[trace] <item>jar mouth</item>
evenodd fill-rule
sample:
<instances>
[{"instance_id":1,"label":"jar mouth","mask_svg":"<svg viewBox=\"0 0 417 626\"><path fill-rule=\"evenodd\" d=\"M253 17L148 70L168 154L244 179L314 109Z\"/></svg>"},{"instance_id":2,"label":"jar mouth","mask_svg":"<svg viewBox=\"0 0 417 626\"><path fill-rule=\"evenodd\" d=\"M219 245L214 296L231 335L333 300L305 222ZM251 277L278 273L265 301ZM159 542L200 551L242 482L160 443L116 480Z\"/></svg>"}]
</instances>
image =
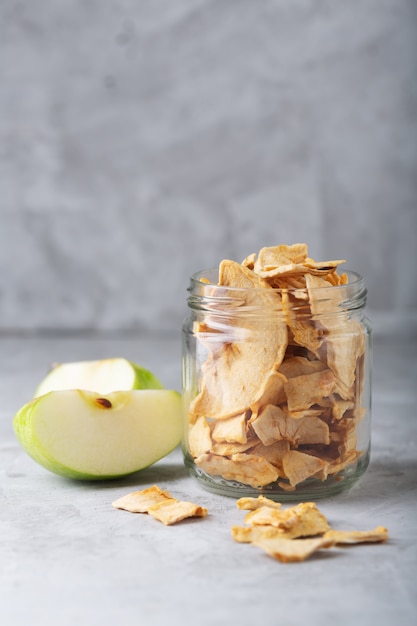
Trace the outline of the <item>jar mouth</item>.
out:
<instances>
[{"instance_id":1,"label":"jar mouth","mask_svg":"<svg viewBox=\"0 0 417 626\"><path fill-rule=\"evenodd\" d=\"M268 293L280 295L280 301L283 296L292 297L304 308L303 300L308 301L313 300L317 303L334 302L337 308L350 309L362 308L366 302L367 291L363 277L357 272L350 270L343 270L348 279L345 284L314 287L293 287L279 288L271 287ZM253 302L256 298L256 294L265 295L265 289L257 287L246 288L231 286L218 285L218 279L219 275L218 268L209 268L195 273L191 276L189 289L190 295L188 302L191 307L202 301L214 304L221 308L222 303L228 308L233 307L244 308L249 294ZM291 308L298 308L297 304Z\"/></svg>"},{"instance_id":2,"label":"jar mouth","mask_svg":"<svg viewBox=\"0 0 417 626\"><path fill-rule=\"evenodd\" d=\"M228 294L235 292L252 292L263 291L263 288L243 288L239 287L218 285L218 279L219 275L218 268L210 268L205 270L201 270L195 273L191 277L191 284L189 290L192 290L194 285L197 287L222 289L227 290ZM337 290L342 291L349 287L356 290L361 290L365 287L363 277L357 272L350 270L344 270L344 274L348 275L348 283L339 285L330 285L323 287L310 287L309 290L315 293L331 289L332 291ZM304 288L297 287L275 288L271 287L272 290L278 293L298 292Z\"/></svg>"}]
</instances>

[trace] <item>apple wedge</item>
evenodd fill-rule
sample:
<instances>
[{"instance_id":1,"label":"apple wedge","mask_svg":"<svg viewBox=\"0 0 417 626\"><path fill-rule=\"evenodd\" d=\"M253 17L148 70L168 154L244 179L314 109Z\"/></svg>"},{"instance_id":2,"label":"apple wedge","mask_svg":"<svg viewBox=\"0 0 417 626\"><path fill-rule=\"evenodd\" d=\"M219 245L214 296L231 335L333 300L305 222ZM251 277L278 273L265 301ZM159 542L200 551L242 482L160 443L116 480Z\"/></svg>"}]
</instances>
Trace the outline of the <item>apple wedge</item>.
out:
<instances>
[{"instance_id":1,"label":"apple wedge","mask_svg":"<svg viewBox=\"0 0 417 626\"><path fill-rule=\"evenodd\" d=\"M105 394L73 389L50 392L28 402L15 415L13 425L16 436L23 449L36 461L50 471L66 477L83 480L93 480L117 478L140 470L154 463L169 453L180 443L182 432L182 405L180 393L172 390L141 390L119 391Z\"/></svg>"},{"instance_id":2,"label":"apple wedge","mask_svg":"<svg viewBox=\"0 0 417 626\"><path fill-rule=\"evenodd\" d=\"M144 389L163 389L163 385L152 373L141 366L124 358L111 358L98 360L62 363L55 365L48 373L35 390L34 398L43 395L51 391L71 389L83 389L103 394L121 390Z\"/></svg>"}]
</instances>

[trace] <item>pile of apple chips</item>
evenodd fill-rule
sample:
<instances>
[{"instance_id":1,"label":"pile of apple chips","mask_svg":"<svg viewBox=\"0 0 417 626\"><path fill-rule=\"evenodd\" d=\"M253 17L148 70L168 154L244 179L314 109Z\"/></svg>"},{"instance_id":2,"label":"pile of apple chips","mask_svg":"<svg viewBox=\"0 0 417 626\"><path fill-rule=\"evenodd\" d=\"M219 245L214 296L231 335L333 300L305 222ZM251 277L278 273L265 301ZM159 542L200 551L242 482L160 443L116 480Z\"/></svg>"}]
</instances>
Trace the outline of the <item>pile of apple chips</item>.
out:
<instances>
[{"instance_id":1,"label":"pile of apple chips","mask_svg":"<svg viewBox=\"0 0 417 626\"><path fill-rule=\"evenodd\" d=\"M303 561L320 549L327 549L336 546L384 542L388 540L388 530L383 526L378 526L374 529L365 531L351 530L346 531L332 529L326 518L314 502L305 502L289 508L283 509L281 504L273 501L261 495L257 498L245 497L238 500L236 504L239 509L250 511L246 515L244 521L246 526L232 526L232 536L238 543L248 543L256 546L283 563L299 561Z\"/></svg>"},{"instance_id":2,"label":"pile of apple chips","mask_svg":"<svg viewBox=\"0 0 417 626\"><path fill-rule=\"evenodd\" d=\"M306 243L263 248L240 263L226 259L220 262L218 284L213 286L203 278L206 299L204 314L194 321L193 333L197 341L197 354L204 354L198 366L198 392L189 406L188 451L196 465L206 474L260 489L270 484L287 491L295 491L305 480L313 477L321 481L337 475L348 466L356 463L363 452L357 448L356 429L365 412L361 405L365 337L363 326L341 305L346 296L347 274L337 272L342 260L317 262L309 257Z\"/></svg>"}]
</instances>

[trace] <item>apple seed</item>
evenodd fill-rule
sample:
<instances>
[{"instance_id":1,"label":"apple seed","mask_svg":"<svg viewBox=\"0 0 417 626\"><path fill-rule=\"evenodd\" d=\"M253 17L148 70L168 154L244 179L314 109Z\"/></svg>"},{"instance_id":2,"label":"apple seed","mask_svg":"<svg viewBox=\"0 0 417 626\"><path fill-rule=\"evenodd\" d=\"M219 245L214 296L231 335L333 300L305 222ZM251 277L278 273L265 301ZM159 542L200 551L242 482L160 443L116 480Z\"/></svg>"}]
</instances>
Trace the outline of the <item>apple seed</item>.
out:
<instances>
[{"instance_id":1,"label":"apple seed","mask_svg":"<svg viewBox=\"0 0 417 626\"><path fill-rule=\"evenodd\" d=\"M104 408L112 408L112 403L106 398L98 398L97 397L96 402Z\"/></svg>"}]
</instances>

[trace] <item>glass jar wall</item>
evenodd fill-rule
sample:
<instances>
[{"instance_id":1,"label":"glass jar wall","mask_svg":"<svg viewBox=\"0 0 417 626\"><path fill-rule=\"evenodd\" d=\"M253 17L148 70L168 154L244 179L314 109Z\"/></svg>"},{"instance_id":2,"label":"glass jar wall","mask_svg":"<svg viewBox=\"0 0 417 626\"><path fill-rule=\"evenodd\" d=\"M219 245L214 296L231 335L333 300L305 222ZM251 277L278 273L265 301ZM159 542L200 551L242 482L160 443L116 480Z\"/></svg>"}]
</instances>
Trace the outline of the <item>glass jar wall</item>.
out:
<instances>
[{"instance_id":1,"label":"glass jar wall","mask_svg":"<svg viewBox=\"0 0 417 626\"><path fill-rule=\"evenodd\" d=\"M302 501L327 497L351 487L365 471L369 463L371 406L371 329L365 316L366 290L363 278L354 272L346 272L346 284L332 284L317 276L308 276L304 286L284 289L246 286L244 267L239 286L219 285L217 269L196 273L190 280L188 304L190 312L183 326L184 461L191 474L208 491L234 497L263 495L278 501Z\"/></svg>"}]
</instances>

